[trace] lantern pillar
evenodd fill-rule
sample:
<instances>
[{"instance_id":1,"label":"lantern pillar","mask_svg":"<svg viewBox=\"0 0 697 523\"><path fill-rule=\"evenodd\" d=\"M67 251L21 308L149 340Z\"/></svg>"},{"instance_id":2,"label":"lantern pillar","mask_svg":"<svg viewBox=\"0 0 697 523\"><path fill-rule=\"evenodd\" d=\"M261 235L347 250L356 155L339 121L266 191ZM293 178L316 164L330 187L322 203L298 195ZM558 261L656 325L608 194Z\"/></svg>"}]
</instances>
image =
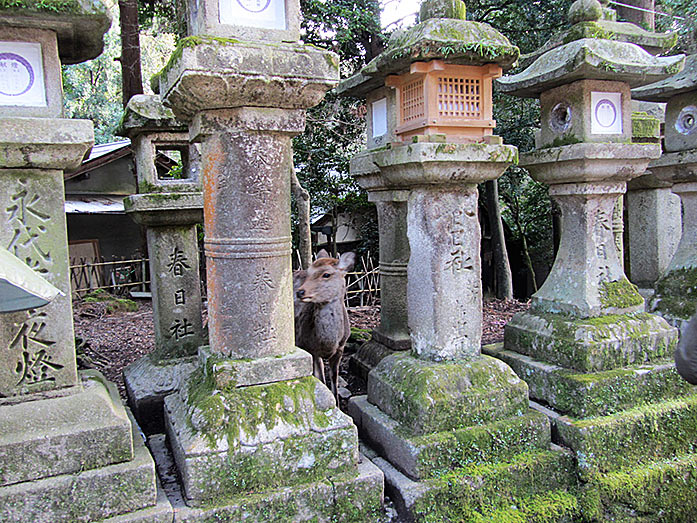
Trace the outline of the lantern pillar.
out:
<instances>
[{"instance_id":1,"label":"lantern pillar","mask_svg":"<svg viewBox=\"0 0 697 523\"><path fill-rule=\"evenodd\" d=\"M130 404L142 430L148 434L164 432L163 402L165 397L178 389L181 381L186 379L194 369L198 349L208 341L202 322L202 308L197 231L196 227L203 219L199 174L200 166L197 146L189 144L188 128L176 119L170 109L163 107L158 95L136 95L128 103L119 133L130 138L134 152L139 193L125 199L126 212L138 223L145 227L149 253L155 341L155 351L124 369L124 381ZM176 170L176 178L163 171L169 168Z\"/></svg>"},{"instance_id":2,"label":"lantern pillar","mask_svg":"<svg viewBox=\"0 0 697 523\"><path fill-rule=\"evenodd\" d=\"M659 467L667 476L684 477L696 457L691 443L695 424L684 421L697 409L697 396L676 373L672 360L678 332L661 317L644 312L644 301L637 288L625 278L612 235L612 212L617 196L625 191L627 182L643 174L650 162L661 155L659 144L632 143L630 88L673 75L683 67L684 56L655 57L632 43L598 38L579 38L579 29L596 22L602 11L598 1L578 0L569 9L572 26L565 43L552 47L521 73L498 80L502 92L525 97L540 97L542 130L536 150L521 156L521 163L535 179L550 185L550 196L561 205L563 220L561 244L550 275L532 299L529 311L516 315L505 327L504 344L487 350L512 366L529 385L530 398L543 404L553 424L553 441L573 450L584 495L594 499L593 507L583 509L586 518L602 520L637 512L660 519L666 510L674 510L671 517L689 518L695 507L691 502L679 507L665 501L669 491L680 490L680 497L690 498L693 486L680 482L665 482L649 493L640 480ZM629 479L620 486L615 481L619 474Z\"/></svg>"},{"instance_id":3,"label":"lantern pillar","mask_svg":"<svg viewBox=\"0 0 697 523\"><path fill-rule=\"evenodd\" d=\"M547 467L567 489L574 480L564 472L571 460L570 453L549 451L550 427L545 415L529 410L526 386L508 365L481 353L482 296L477 184L497 178L518 159L517 150L493 135L491 79L517 60L518 50L489 25L466 22L462 1L427 0L422 4L420 24L391 40L387 48L358 74L342 83L346 93L366 97L368 109L368 149L352 160L352 171L373 201L407 193L405 226L408 243L399 253L407 256L406 305L411 348L383 357L368 375L368 395L350 398L349 409L363 438L377 450L397 505L413 520L449 519L463 521L476 515L489 520L491 511L518 504L519 493L506 492L488 508L477 500L468 481L470 467L485 464L500 468L504 477L516 466L516 456L524 456L538 472L540 454L544 453ZM393 230L381 223L381 260L395 255ZM385 96L387 109L382 125L376 115L380 96ZM457 50L446 57L428 50L444 48ZM480 488L494 488L486 478L481 478ZM378 138L374 129L385 130ZM490 58L495 47L497 60Z\"/></svg>"},{"instance_id":4,"label":"lantern pillar","mask_svg":"<svg viewBox=\"0 0 697 523\"><path fill-rule=\"evenodd\" d=\"M185 38L158 79L162 99L181 120L189 123L190 141L201 144L201 156L210 346L199 350L199 365L178 393L165 398L165 423L187 506L178 514L184 519L265 519L270 503L282 505L285 519L345 520L349 517L372 520L382 505L382 473L365 459L360 464L356 428L349 417L339 410L330 391L312 376L312 356L294 346L290 222L290 198L291 138L304 130L306 109L319 103L327 90L337 82L339 63L335 54L299 43L298 0L271 0L260 8L252 2L188 1L190 38Z\"/></svg>"},{"instance_id":5,"label":"lantern pillar","mask_svg":"<svg viewBox=\"0 0 697 523\"><path fill-rule=\"evenodd\" d=\"M64 172L77 169L95 141L92 121L64 119L61 64L79 63L95 58L102 52L104 34L111 25L107 7L100 2L74 3L69 12L56 12L29 2L30 7L0 6L0 244L62 292L47 306L14 313L0 314L0 410L0 518L3 522L102 520L117 518L129 521L172 519L171 504L158 496L154 462L138 433L137 427L121 403L116 387L96 371L77 371L72 309L63 180Z\"/></svg>"},{"instance_id":6,"label":"lantern pillar","mask_svg":"<svg viewBox=\"0 0 697 523\"><path fill-rule=\"evenodd\" d=\"M667 102L664 146L665 152L661 158L652 161L649 168L658 179L672 185L672 192L680 197L683 211L682 232L678 246L667 268L655 284L656 291L649 308L683 331L690 319L697 311L697 227L694 220L697 216L697 200L695 191L697 180L697 108L695 104L697 93L697 82L694 77L697 70L697 55L692 55L687 58L684 70L669 79L632 90L633 96L641 100Z\"/></svg>"}]
</instances>

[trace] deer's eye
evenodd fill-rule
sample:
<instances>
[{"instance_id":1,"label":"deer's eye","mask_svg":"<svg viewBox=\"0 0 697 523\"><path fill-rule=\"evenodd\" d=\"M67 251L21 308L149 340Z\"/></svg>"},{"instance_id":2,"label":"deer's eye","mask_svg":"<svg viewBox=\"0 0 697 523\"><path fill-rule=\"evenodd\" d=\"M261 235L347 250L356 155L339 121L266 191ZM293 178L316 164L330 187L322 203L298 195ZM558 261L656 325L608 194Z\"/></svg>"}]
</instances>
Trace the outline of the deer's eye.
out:
<instances>
[{"instance_id":1,"label":"deer's eye","mask_svg":"<svg viewBox=\"0 0 697 523\"><path fill-rule=\"evenodd\" d=\"M331 273L324 273L322 276L322 278L327 279L331 277Z\"/></svg>"}]
</instances>

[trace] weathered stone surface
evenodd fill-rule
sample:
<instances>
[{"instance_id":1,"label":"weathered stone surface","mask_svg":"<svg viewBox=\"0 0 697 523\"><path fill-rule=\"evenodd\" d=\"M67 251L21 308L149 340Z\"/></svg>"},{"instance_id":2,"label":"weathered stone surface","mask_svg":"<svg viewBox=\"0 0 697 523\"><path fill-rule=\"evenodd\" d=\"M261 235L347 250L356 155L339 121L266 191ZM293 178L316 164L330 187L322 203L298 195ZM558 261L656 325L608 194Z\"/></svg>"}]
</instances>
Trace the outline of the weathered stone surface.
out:
<instances>
[{"instance_id":1,"label":"weathered stone surface","mask_svg":"<svg viewBox=\"0 0 697 523\"><path fill-rule=\"evenodd\" d=\"M550 450L525 453L508 462L460 468L437 479L415 482L410 480L384 460L378 458L374 461L384 472L388 491L395 502L402 517L409 521L466 521L470 519L488 521L542 521L547 522L572 521L580 517L581 512L576 495L577 481L572 453L553 445Z\"/></svg>"},{"instance_id":2,"label":"weathered stone surface","mask_svg":"<svg viewBox=\"0 0 697 523\"><path fill-rule=\"evenodd\" d=\"M156 477L157 487L157 492L156 505L140 509L129 513L116 516L102 520L102 523L172 523L173 519L173 508L159 482Z\"/></svg>"},{"instance_id":3,"label":"weathered stone surface","mask_svg":"<svg viewBox=\"0 0 697 523\"><path fill-rule=\"evenodd\" d=\"M670 188L654 188L629 190L626 197L627 205L627 227L629 259L628 278L640 288L652 288L661 275L665 272L677 248L680 236L682 217L680 198L671 192ZM642 180L643 176L634 180Z\"/></svg>"},{"instance_id":4,"label":"weathered stone surface","mask_svg":"<svg viewBox=\"0 0 697 523\"><path fill-rule=\"evenodd\" d=\"M368 401L367 396L351 398L349 409L361 433L366 435L368 443L372 446L394 466L410 478L417 480L438 476L462 466L505 461L519 454L534 450L543 450L549 447L550 441L549 421L544 415L533 412L484 424L417 437L405 437L401 425Z\"/></svg>"},{"instance_id":5,"label":"weathered stone surface","mask_svg":"<svg viewBox=\"0 0 697 523\"><path fill-rule=\"evenodd\" d=\"M697 54L686 57L684 68L672 76L663 80L632 89L632 97L639 100L658 102L667 102L676 95L687 93L697 90Z\"/></svg>"},{"instance_id":6,"label":"weathered stone surface","mask_svg":"<svg viewBox=\"0 0 697 523\"><path fill-rule=\"evenodd\" d=\"M94 143L93 123L87 120L57 119L22 117L1 117L0 122L0 168L24 168L72 170L77 168Z\"/></svg>"},{"instance_id":7,"label":"weathered stone surface","mask_svg":"<svg viewBox=\"0 0 697 523\"><path fill-rule=\"evenodd\" d=\"M296 42L300 37L300 0L287 0L283 1L284 9L284 19L278 26L268 27L252 27L253 23L243 22L237 24L221 23L221 7L226 5L218 1L189 2L178 2L185 13L188 33L190 35L205 36L209 35L229 39L237 39L249 41ZM265 9L258 9L263 4L248 4L251 8L245 4L239 3L244 10L253 12L252 16ZM241 13L249 15L243 11Z\"/></svg>"},{"instance_id":8,"label":"weathered stone surface","mask_svg":"<svg viewBox=\"0 0 697 523\"><path fill-rule=\"evenodd\" d=\"M693 150L697 148L697 88L689 93L676 95L667 103L666 112L665 136L664 140L665 150L669 152Z\"/></svg>"},{"instance_id":9,"label":"weathered stone surface","mask_svg":"<svg viewBox=\"0 0 697 523\"><path fill-rule=\"evenodd\" d=\"M124 382L128 398L128 402L139 425L145 434L163 433L165 428L164 421L164 398L179 389L180 385L187 380L196 367L196 356L156 361L151 354L135 362L124 369Z\"/></svg>"},{"instance_id":10,"label":"weathered stone surface","mask_svg":"<svg viewBox=\"0 0 697 523\"><path fill-rule=\"evenodd\" d=\"M137 136L144 133L175 132L181 132L186 133L188 130L186 124L178 120L170 108L164 106L158 95L151 95L139 94L134 96L129 100L124 112L117 134L133 139Z\"/></svg>"},{"instance_id":11,"label":"weathered stone surface","mask_svg":"<svg viewBox=\"0 0 697 523\"><path fill-rule=\"evenodd\" d=\"M20 2L5 2L0 7L0 26L20 27L51 30L57 33L61 61L65 64L75 64L95 58L101 54L103 49L103 38L111 24L111 17L107 7L101 0L71 0L59 2L50 2L35 0L28 0Z\"/></svg>"},{"instance_id":12,"label":"weathered stone surface","mask_svg":"<svg viewBox=\"0 0 697 523\"><path fill-rule=\"evenodd\" d=\"M678 184L688 184L697 183L697 147L690 150L666 153L651 161L649 168L654 176L659 180L673 185Z\"/></svg>"},{"instance_id":13,"label":"weathered stone surface","mask_svg":"<svg viewBox=\"0 0 697 523\"><path fill-rule=\"evenodd\" d=\"M193 37L181 41L170 62L160 74L160 92L164 102L183 120L190 120L198 111L248 106L296 109L312 107L321 101L326 91L337 83L339 61L335 54L309 46L295 44L267 45L260 43L230 41L203 37Z\"/></svg>"},{"instance_id":14,"label":"weathered stone surface","mask_svg":"<svg viewBox=\"0 0 697 523\"><path fill-rule=\"evenodd\" d=\"M225 359L212 352L209 347L202 347L199 351L199 362L209 377L215 381L217 388L224 389L231 387L244 387L252 385L271 383L302 378L312 375L313 369L311 355L301 349L297 348L292 352L281 356L241 360Z\"/></svg>"},{"instance_id":15,"label":"weathered stone surface","mask_svg":"<svg viewBox=\"0 0 697 523\"><path fill-rule=\"evenodd\" d=\"M524 71L515 75L506 76L496 80L502 92L523 97L535 97L547 90L582 79L605 80L624 82L635 87L671 76L682 69L684 62L684 55L668 57L654 57L639 46L623 42L590 38L583 38L550 50L538 58Z\"/></svg>"},{"instance_id":16,"label":"weathered stone surface","mask_svg":"<svg viewBox=\"0 0 697 523\"><path fill-rule=\"evenodd\" d=\"M697 396L693 395L687 397L659 402L603 417L578 420L565 417L558 418L555 422L561 443L574 451L578 460L580 473L586 478L591 477L593 473L625 470L641 465L647 465L655 460L666 459L690 452L694 449L694 442L697 435Z\"/></svg>"},{"instance_id":17,"label":"weathered stone surface","mask_svg":"<svg viewBox=\"0 0 697 523\"><path fill-rule=\"evenodd\" d=\"M384 485L383 472L370 462L367 458L363 458L358 467L358 472L341 474L332 477L331 481L323 480L260 493L248 493L225 500L218 500L213 507L199 508L177 506L174 521L178 523L193 523L201 521L245 521L261 523L272 521L284 521L328 523L338 521L349 523L361 523L380 520L383 514L382 508Z\"/></svg>"},{"instance_id":18,"label":"weathered stone surface","mask_svg":"<svg viewBox=\"0 0 697 523\"><path fill-rule=\"evenodd\" d=\"M386 358L370 373L368 385L368 399L385 413L401 424L406 431L413 435L424 435L429 433L462 428L519 415L527 411L527 387L510 369L500 361L487 357L481 357L467 361L440 363L425 361L404 353L397 353Z\"/></svg>"},{"instance_id":19,"label":"weathered stone surface","mask_svg":"<svg viewBox=\"0 0 697 523\"><path fill-rule=\"evenodd\" d=\"M0 406L0 453L3 457L0 466L0 485L7 485L64 474L71 474L133 459L133 443L130 423L114 386L105 381L103 377L95 372L85 372L83 376L84 390L68 396Z\"/></svg>"},{"instance_id":20,"label":"weathered stone surface","mask_svg":"<svg viewBox=\"0 0 697 523\"><path fill-rule=\"evenodd\" d=\"M363 380L367 382L370 371L375 368L382 359L393 354L395 350L389 348L375 339L371 339L370 341L363 343L351 357L349 361L351 372L360 376ZM374 331L373 337L376 335Z\"/></svg>"},{"instance_id":21,"label":"weathered stone surface","mask_svg":"<svg viewBox=\"0 0 697 523\"><path fill-rule=\"evenodd\" d=\"M173 227L199 224L203 221L203 197L201 192L158 192L132 195L124 199L124 206L126 210L137 223L151 227Z\"/></svg>"},{"instance_id":22,"label":"weathered stone surface","mask_svg":"<svg viewBox=\"0 0 697 523\"><path fill-rule=\"evenodd\" d=\"M46 306L37 310L5 314L0 322L0 344L4 349L0 358L0 397L28 394L74 386L78 383L75 358L74 337L70 296L70 281L64 207L63 174L60 170L14 169L0 168L0 209L4 209L0 223L0 243L65 294ZM6 128L0 124L0 135ZM42 120L52 122L57 120Z\"/></svg>"},{"instance_id":23,"label":"weathered stone surface","mask_svg":"<svg viewBox=\"0 0 697 523\"><path fill-rule=\"evenodd\" d=\"M266 385L220 390L216 390L212 382L195 373L189 382L191 389L165 398L168 434L189 506L200 506L217 499L232 497L251 490L266 490L316 481L328 475L354 473L358 457L357 431L350 418L336 408L333 397L326 387L312 377Z\"/></svg>"},{"instance_id":24,"label":"weathered stone surface","mask_svg":"<svg viewBox=\"0 0 697 523\"><path fill-rule=\"evenodd\" d=\"M583 418L611 414L640 405L693 393L693 389L677 374L672 359L597 372L579 372L531 358L522 354L503 349L503 344L482 347L484 353L502 360L528 383L531 398L544 403L561 412L577 418Z\"/></svg>"},{"instance_id":25,"label":"weathered stone surface","mask_svg":"<svg viewBox=\"0 0 697 523\"><path fill-rule=\"evenodd\" d=\"M517 315L506 325L504 343L505 349L553 364L583 372L607 371L621 367L665 360L673 351L677 343L677 331L658 316L642 313L623 315L606 315L595 318L575 320L563 315L528 312Z\"/></svg>"}]
</instances>

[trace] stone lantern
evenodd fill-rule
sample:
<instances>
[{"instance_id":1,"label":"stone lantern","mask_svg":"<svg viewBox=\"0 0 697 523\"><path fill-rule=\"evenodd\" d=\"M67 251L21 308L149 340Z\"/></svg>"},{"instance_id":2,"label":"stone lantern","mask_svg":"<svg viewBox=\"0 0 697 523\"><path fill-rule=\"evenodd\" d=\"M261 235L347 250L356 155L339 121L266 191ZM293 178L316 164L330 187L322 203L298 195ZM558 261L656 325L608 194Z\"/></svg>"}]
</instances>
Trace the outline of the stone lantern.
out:
<instances>
[{"instance_id":1,"label":"stone lantern","mask_svg":"<svg viewBox=\"0 0 697 523\"><path fill-rule=\"evenodd\" d=\"M183 519L266 519L270 505L282 511L286 519L347 520L347 509L357 519L369 520L382 504L382 473L365 459L360 464L356 429L350 418L339 410L329 390L312 376L312 358L294 345L290 223L290 170L292 166L291 138L304 130L306 109L320 103L326 91L338 82L338 58L332 53L299 43L299 0L240 1L224 0L187 0L188 37L182 40L158 78L161 99L181 121L188 123L191 142L200 143L209 320L209 346L199 349L199 366L179 392L165 398L165 422L187 505L179 514Z\"/></svg>"},{"instance_id":2,"label":"stone lantern","mask_svg":"<svg viewBox=\"0 0 697 523\"><path fill-rule=\"evenodd\" d=\"M498 178L517 158L517 150L491 135L491 117L484 115L492 96L480 83L477 119L464 114L435 123L431 119L407 131L400 121L400 100L414 74L438 87L439 78L450 78L456 70L483 81L515 63L519 50L489 25L465 21L465 6L461 1L426 0L422 5L419 25L393 36L385 51L340 87L346 94L365 97L369 108L367 149L352 160L351 171L378 207L382 301L381 324L373 336L373 349L392 349L365 363L375 365L368 374L367 395L350 399L349 409L362 435L385 458L378 461L400 507L414 520L436 520L446 513L449 520L460 521L477 514L488 520L489 512L472 494L468 466L489 463L507 477L521 454L540 473L538 458L543 454L560 485L571 488L574 480L563 472L572 456L562 451L549 452L549 423L545 416L528 408L527 387L506 364L481 354L482 297L480 259L480 227L477 214L477 183ZM382 146L375 136L376 103L384 97L387 111ZM492 504L501 509L519 504L525 494L507 491ZM451 93L476 92L463 79ZM494 488L485 477L476 479L479 488ZM403 332L409 334L409 346L398 346ZM400 140L399 131L418 133ZM468 101L459 101L461 110Z\"/></svg>"},{"instance_id":3,"label":"stone lantern","mask_svg":"<svg viewBox=\"0 0 697 523\"><path fill-rule=\"evenodd\" d=\"M124 369L124 380L131 408L143 431L149 433L164 433L163 398L178 389L180 383L193 371L198 350L206 341L206 334L203 328L197 226L203 219L203 200L201 190L198 145L189 143L188 128L174 117L170 109L164 107L157 95L136 95L128 102L119 134L130 138L134 153L139 193L124 199L126 211L136 222L146 227L153 301L155 351ZM158 162L166 162L173 166L170 170L158 169Z\"/></svg>"},{"instance_id":4,"label":"stone lantern","mask_svg":"<svg viewBox=\"0 0 697 523\"><path fill-rule=\"evenodd\" d=\"M656 293L651 302L651 309L679 328L684 328L687 322L697 311L697 100L697 55L688 56L684 70L672 77L657 83L634 89L631 94L637 99L655 102L667 102L665 124L664 155L650 163L649 169L656 178L672 185L672 192L681 197L683 210L683 227L681 239L666 271L656 283Z\"/></svg>"},{"instance_id":5,"label":"stone lantern","mask_svg":"<svg viewBox=\"0 0 697 523\"><path fill-rule=\"evenodd\" d=\"M550 194L562 210L562 237L556 261L545 283L532 298L530 310L514 317L506 327L504 347L486 351L509 363L528 384L531 398L544 403L554 425L553 440L576 452L580 476L587 494L597 501L585 517L608 520L625 513L663 514L668 482L649 494L637 479L665 464L664 474L684 475L691 466L674 460L676 456L688 456L687 463L695 459L691 442L695 429L686 412L696 412L697 398L676 373L671 359L678 333L664 319L644 312L644 301L635 286L626 280L612 234L612 214L618 197L625 192L627 181L643 174L650 160L660 157L660 145L653 143L631 143L630 89L674 74L683 68L684 56L657 58L632 43L608 39L580 37L545 52L523 72L498 80L501 91L518 96L540 98L542 128L535 151L522 155L521 163L535 179L550 185ZM573 24L597 21L602 8L597 1L579 0L572 5L568 16ZM695 507L680 507L680 517L688 518ZM618 487L614 473L626 474L629 479ZM675 485L688 496L692 487Z\"/></svg>"},{"instance_id":6,"label":"stone lantern","mask_svg":"<svg viewBox=\"0 0 697 523\"><path fill-rule=\"evenodd\" d=\"M64 172L78 168L94 142L92 121L64 119L60 63L79 63L99 56L110 20L106 6L96 0L80 0L61 8L60 3L34 2L3 3L0 9L0 244L61 292L46 306L0 315L0 427L0 520L7 522L101 520L116 518L126 521L172 520L172 508L166 500L158 501L154 463L120 400L116 388L96 371L77 372L72 312L63 180Z\"/></svg>"}]
</instances>

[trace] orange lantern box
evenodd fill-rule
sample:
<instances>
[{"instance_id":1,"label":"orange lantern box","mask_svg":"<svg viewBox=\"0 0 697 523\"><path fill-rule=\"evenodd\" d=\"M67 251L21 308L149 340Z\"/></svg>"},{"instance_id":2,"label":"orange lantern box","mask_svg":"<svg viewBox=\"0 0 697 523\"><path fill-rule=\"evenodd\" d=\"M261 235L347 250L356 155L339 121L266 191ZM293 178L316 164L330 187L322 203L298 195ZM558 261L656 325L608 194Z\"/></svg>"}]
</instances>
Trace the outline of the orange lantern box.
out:
<instances>
[{"instance_id":1,"label":"orange lantern box","mask_svg":"<svg viewBox=\"0 0 697 523\"><path fill-rule=\"evenodd\" d=\"M387 86L395 88L397 93L398 123L395 132L396 136L403 141L410 141L411 136L444 134L448 142L462 143L482 141L485 136L493 134L496 123L493 117L492 87L493 79L502 76L502 67L496 64L488 64L480 66L448 64L440 60L432 60L428 62L418 62L412 63L408 74L388 76L385 81Z\"/></svg>"}]
</instances>

